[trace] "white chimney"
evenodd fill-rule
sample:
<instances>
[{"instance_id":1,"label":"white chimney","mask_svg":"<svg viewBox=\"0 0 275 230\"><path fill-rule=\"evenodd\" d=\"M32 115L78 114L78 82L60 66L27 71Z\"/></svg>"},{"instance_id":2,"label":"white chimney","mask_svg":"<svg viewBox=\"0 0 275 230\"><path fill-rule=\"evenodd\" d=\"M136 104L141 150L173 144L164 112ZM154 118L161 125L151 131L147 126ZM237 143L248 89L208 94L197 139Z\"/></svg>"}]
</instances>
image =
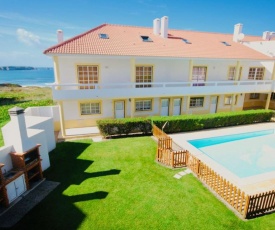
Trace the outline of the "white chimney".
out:
<instances>
[{"instance_id":1,"label":"white chimney","mask_svg":"<svg viewBox=\"0 0 275 230\"><path fill-rule=\"evenodd\" d=\"M24 109L23 109L19 107L14 107L8 111L11 119L10 125L11 123L12 136L13 137L9 139L13 142L11 143L6 143L6 141L5 140L5 144L12 144L16 152L23 152L29 149L30 148L30 144L28 140L30 138L28 138L26 126L24 113Z\"/></svg>"},{"instance_id":2,"label":"white chimney","mask_svg":"<svg viewBox=\"0 0 275 230\"><path fill-rule=\"evenodd\" d=\"M57 36L58 44L62 43L63 41L63 31L61 30L57 30Z\"/></svg>"},{"instance_id":3,"label":"white chimney","mask_svg":"<svg viewBox=\"0 0 275 230\"><path fill-rule=\"evenodd\" d=\"M161 37L166 38L168 37L168 18L167 16L163 16L161 19Z\"/></svg>"},{"instance_id":4,"label":"white chimney","mask_svg":"<svg viewBox=\"0 0 275 230\"><path fill-rule=\"evenodd\" d=\"M268 40L266 41L270 40L271 36L271 33L269 31L265 31L264 33L263 31L263 40Z\"/></svg>"},{"instance_id":5,"label":"white chimney","mask_svg":"<svg viewBox=\"0 0 275 230\"><path fill-rule=\"evenodd\" d=\"M243 24L239 24L241 23L237 24L234 26L234 28L233 41L236 42L240 41L239 40L239 34L243 33L242 32L242 30Z\"/></svg>"},{"instance_id":6,"label":"white chimney","mask_svg":"<svg viewBox=\"0 0 275 230\"><path fill-rule=\"evenodd\" d=\"M160 20L161 19L157 18L153 20L153 32L155 35L159 35L160 33Z\"/></svg>"}]
</instances>

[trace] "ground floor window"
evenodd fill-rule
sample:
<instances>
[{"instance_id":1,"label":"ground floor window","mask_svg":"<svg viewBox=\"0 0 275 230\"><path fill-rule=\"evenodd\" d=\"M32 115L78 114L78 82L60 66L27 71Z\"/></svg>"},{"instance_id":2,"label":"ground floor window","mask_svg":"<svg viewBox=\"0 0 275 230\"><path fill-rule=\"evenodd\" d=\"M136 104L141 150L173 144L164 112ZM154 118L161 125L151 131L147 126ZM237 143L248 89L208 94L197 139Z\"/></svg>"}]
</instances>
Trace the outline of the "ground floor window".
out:
<instances>
[{"instance_id":1,"label":"ground floor window","mask_svg":"<svg viewBox=\"0 0 275 230\"><path fill-rule=\"evenodd\" d=\"M271 100L275 100L275 93L272 93L271 96Z\"/></svg>"},{"instance_id":2,"label":"ground floor window","mask_svg":"<svg viewBox=\"0 0 275 230\"><path fill-rule=\"evenodd\" d=\"M96 103L80 103L80 105L81 115L85 115L100 114L101 112L100 103L98 102Z\"/></svg>"},{"instance_id":3,"label":"ground floor window","mask_svg":"<svg viewBox=\"0 0 275 230\"><path fill-rule=\"evenodd\" d=\"M192 97L194 98L190 98L190 102L189 106L190 108L199 107L203 107L204 99L203 97Z\"/></svg>"},{"instance_id":4,"label":"ground floor window","mask_svg":"<svg viewBox=\"0 0 275 230\"><path fill-rule=\"evenodd\" d=\"M138 100L136 101L135 102L135 110L138 111L145 111L152 110L152 100Z\"/></svg>"},{"instance_id":5,"label":"ground floor window","mask_svg":"<svg viewBox=\"0 0 275 230\"><path fill-rule=\"evenodd\" d=\"M233 97L231 96L225 96L224 100L224 104L227 105L231 105L232 103L232 101Z\"/></svg>"},{"instance_id":6,"label":"ground floor window","mask_svg":"<svg viewBox=\"0 0 275 230\"><path fill-rule=\"evenodd\" d=\"M250 95L250 99L259 99L260 98L260 94L258 93L251 93Z\"/></svg>"}]
</instances>

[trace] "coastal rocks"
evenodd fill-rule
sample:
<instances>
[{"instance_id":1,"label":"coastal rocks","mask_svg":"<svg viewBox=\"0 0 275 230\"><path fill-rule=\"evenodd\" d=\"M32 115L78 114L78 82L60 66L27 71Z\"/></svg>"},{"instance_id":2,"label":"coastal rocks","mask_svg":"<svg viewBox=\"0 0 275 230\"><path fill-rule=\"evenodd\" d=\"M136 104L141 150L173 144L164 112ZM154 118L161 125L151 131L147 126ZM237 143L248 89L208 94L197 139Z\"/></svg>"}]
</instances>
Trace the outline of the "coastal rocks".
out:
<instances>
[{"instance_id":1,"label":"coastal rocks","mask_svg":"<svg viewBox=\"0 0 275 230\"><path fill-rule=\"evenodd\" d=\"M22 86L18 84L6 83L2 83L1 82L0 87L22 87Z\"/></svg>"},{"instance_id":2,"label":"coastal rocks","mask_svg":"<svg viewBox=\"0 0 275 230\"><path fill-rule=\"evenodd\" d=\"M2 66L1 68L0 66L0 70L6 70L4 71L15 70L32 70L36 69L34 67L26 66Z\"/></svg>"}]
</instances>

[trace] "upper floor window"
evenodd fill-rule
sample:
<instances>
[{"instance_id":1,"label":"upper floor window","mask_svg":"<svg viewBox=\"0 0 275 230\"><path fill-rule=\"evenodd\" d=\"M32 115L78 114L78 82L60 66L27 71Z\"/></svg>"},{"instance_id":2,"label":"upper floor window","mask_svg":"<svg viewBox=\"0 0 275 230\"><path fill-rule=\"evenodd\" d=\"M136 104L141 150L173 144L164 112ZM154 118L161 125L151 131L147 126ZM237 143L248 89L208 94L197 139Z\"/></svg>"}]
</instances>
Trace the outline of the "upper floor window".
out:
<instances>
[{"instance_id":1,"label":"upper floor window","mask_svg":"<svg viewBox=\"0 0 275 230\"><path fill-rule=\"evenodd\" d=\"M197 82L198 83L193 83L193 86L203 86L205 81L206 81L206 77L207 67L203 67L195 66L193 67L192 76L192 80L193 82Z\"/></svg>"},{"instance_id":2,"label":"upper floor window","mask_svg":"<svg viewBox=\"0 0 275 230\"><path fill-rule=\"evenodd\" d=\"M260 94L258 93L250 93L250 99L259 99L260 98Z\"/></svg>"},{"instance_id":3,"label":"upper floor window","mask_svg":"<svg viewBox=\"0 0 275 230\"><path fill-rule=\"evenodd\" d=\"M229 67L228 78L228 80L235 80L236 71L236 67ZM239 71L238 80L242 79L241 78L242 71L242 67L240 67Z\"/></svg>"},{"instance_id":4,"label":"upper floor window","mask_svg":"<svg viewBox=\"0 0 275 230\"><path fill-rule=\"evenodd\" d=\"M152 110L152 100L138 100L136 101L135 102L135 110L138 111L145 111Z\"/></svg>"},{"instance_id":5,"label":"upper floor window","mask_svg":"<svg viewBox=\"0 0 275 230\"><path fill-rule=\"evenodd\" d=\"M100 114L101 112L100 103L98 102L96 103L80 103L80 107L81 115L87 115Z\"/></svg>"},{"instance_id":6,"label":"upper floor window","mask_svg":"<svg viewBox=\"0 0 275 230\"><path fill-rule=\"evenodd\" d=\"M93 89L96 87L93 85L88 85L91 84L98 84L99 76L99 67L95 65L79 65L81 66L77 66L78 82L80 84L88 84L84 86L85 85L78 87L81 89Z\"/></svg>"},{"instance_id":7,"label":"upper floor window","mask_svg":"<svg viewBox=\"0 0 275 230\"><path fill-rule=\"evenodd\" d=\"M152 82L153 74L153 67L151 66L136 66L136 83L145 83ZM139 84L135 86L137 87L135 88L151 87L151 84Z\"/></svg>"},{"instance_id":8,"label":"upper floor window","mask_svg":"<svg viewBox=\"0 0 275 230\"><path fill-rule=\"evenodd\" d=\"M249 69L249 72L248 79L253 80L263 80L264 74L264 72L265 68L263 67L253 67Z\"/></svg>"},{"instance_id":9,"label":"upper floor window","mask_svg":"<svg viewBox=\"0 0 275 230\"><path fill-rule=\"evenodd\" d=\"M199 107L203 107L204 99L203 97L192 97L194 98L190 98L190 102L189 106L190 108Z\"/></svg>"}]
</instances>

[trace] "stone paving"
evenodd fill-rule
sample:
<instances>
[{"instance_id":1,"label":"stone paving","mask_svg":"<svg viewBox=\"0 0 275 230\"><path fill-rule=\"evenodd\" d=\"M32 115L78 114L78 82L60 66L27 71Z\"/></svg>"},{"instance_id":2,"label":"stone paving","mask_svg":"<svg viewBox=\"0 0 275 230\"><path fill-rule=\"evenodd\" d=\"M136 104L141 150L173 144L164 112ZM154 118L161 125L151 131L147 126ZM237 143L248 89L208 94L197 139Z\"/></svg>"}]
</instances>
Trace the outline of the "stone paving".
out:
<instances>
[{"instance_id":1,"label":"stone paving","mask_svg":"<svg viewBox=\"0 0 275 230\"><path fill-rule=\"evenodd\" d=\"M173 178L179 179L184 176L191 173L191 170L190 169L185 169L187 170L179 172L173 176L175 177Z\"/></svg>"}]
</instances>

